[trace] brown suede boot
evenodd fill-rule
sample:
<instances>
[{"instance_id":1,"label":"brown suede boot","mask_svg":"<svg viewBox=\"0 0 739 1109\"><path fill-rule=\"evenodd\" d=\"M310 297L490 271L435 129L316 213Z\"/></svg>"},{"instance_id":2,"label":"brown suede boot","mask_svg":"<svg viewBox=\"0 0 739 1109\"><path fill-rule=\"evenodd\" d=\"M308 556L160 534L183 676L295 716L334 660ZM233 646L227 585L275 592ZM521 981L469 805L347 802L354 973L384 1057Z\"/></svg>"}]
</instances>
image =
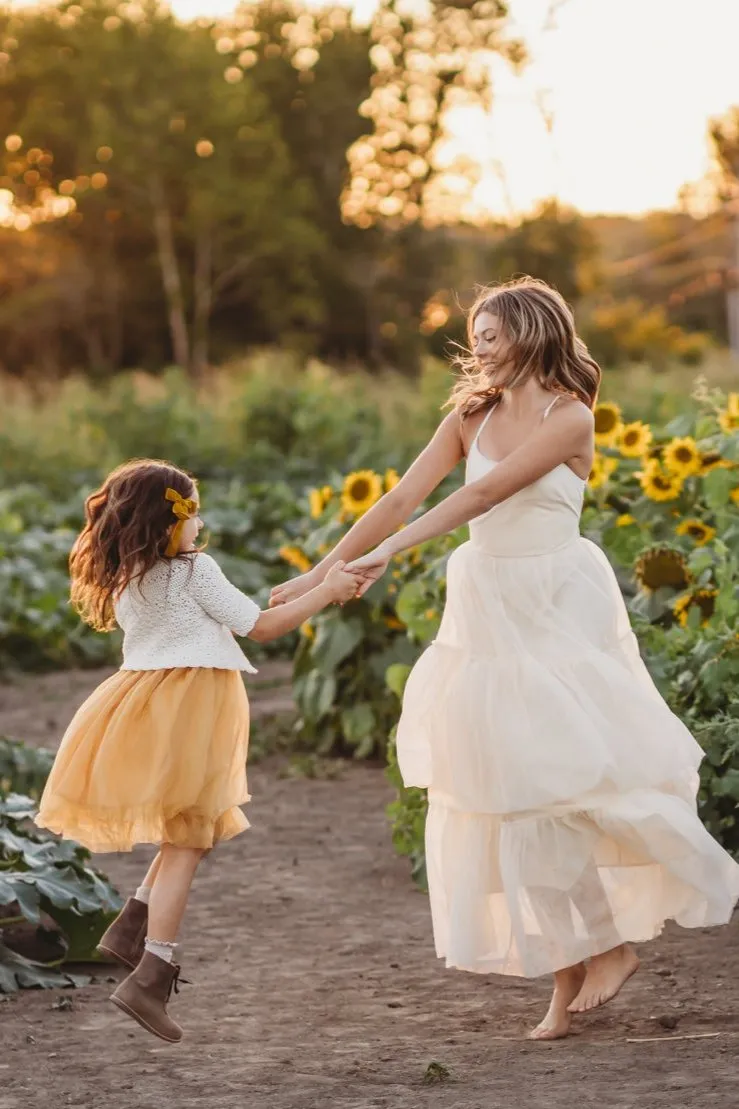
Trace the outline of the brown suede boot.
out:
<instances>
[{"instance_id":1,"label":"brown suede boot","mask_svg":"<svg viewBox=\"0 0 739 1109\"><path fill-rule=\"evenodd\" d=\"M130 1016L151 1033L170 1043L180 1042L183 1034L181 1027L169 1017L166 1006L173 989L178 992L179 965L165 961L150 951L145 951L139 964L116 989L110 999L115 1005Z\"/></svg>"},{"instance_id":2,"label":"brown suede boot","mask_svg":"<svg viewBox=\"0 0 739 1109\"><path fill-rule=\"evenodd\" d=\"M148 905L130 896L119 914L102 936L97 946L99 951L114 958L122 964L133 970L143 957L148 919Z\"/></svg>"}]
</instances>

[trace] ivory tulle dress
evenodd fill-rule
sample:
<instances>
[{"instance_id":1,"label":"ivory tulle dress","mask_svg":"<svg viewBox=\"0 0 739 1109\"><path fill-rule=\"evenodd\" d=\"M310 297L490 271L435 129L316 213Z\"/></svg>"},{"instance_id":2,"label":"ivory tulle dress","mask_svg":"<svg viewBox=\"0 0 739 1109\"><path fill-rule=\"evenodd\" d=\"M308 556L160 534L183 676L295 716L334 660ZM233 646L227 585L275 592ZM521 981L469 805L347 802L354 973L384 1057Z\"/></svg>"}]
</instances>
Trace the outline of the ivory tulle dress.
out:
<instances>
[{"instance_id":1,"label":"ivory tulle dress","mask_svg":"<svg viewBox=\"0 0 739 1109\"><path fill-rule=\"evenodd\" d=\"M531 977L561 969L626 941L646 941L659 934L667 918L687 927L726 924L739 894L739 867L707 832L697 814L695 801L702 750L659 695L643 663L613 571L601 550L578 533L585 484L565 463L470 523L470 539L451 554L447 574L447 600L438 635L416 664L407 682L397 739L398 761L406 786L428 787L427 867L436 951L450 967ZM466 482L478 480L497 463L482 454L477 444L484 420L468 454Z\"/></svg>"}]
</instances>

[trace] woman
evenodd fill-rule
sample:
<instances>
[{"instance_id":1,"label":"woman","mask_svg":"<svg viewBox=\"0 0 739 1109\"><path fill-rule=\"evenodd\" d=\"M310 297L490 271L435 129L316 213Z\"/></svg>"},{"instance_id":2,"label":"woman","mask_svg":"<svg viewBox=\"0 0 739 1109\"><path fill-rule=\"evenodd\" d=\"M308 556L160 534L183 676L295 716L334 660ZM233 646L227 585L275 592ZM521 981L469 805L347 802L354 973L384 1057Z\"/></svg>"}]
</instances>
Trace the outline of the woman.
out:
<instances>
[{"instance_id":1,"label":"woman","mask_svg":"<svg viewBox=\"0 0 739 1109\"><path fill-rule=\"evenodd\" d=\"M452 410L400 483L365 514L318 567L273 591L273 604L290 600L318 582L337 558L366 577L360 594L383 573L394 554L470 522L470 538L449 559L447 601L437 638L420 657L407 682L396 742L404 784L428 787L427 864L436 950L448 965L475 972L533 976L554 972L554 992L548 1012L530 1036L540 1040L566 1036L573 1014L593 1009L614 997L640 964L629 944L657 937L668 918L688 927L727 923L739 893L739 868L700 824L695 805L701 749L658 694L641 660L613 572L601 550L578 534L583 493L594 455L592 414L601 374L575 331L573 316L559 294L541 282L527 279L484 292L469 314L470 359L451 395ZM464 456L466 485L398 533L402 524Z\"/></svg>"}]
</instances>

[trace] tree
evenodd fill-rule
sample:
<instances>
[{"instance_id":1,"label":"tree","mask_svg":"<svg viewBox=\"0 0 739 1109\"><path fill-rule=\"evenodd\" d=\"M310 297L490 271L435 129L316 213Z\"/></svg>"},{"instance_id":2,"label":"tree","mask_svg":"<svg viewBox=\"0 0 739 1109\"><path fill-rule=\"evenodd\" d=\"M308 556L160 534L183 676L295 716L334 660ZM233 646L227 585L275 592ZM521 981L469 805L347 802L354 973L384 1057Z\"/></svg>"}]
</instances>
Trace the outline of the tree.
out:
<instances>
[{"instance_id":1,"label":"tree","mask_svg":"<svg viewBox=\"0 0 739 1109\"><path fill-rule=\"evenodd\" d=\"M130 223L149 237L149 265L155 262L160 274L174 359L198 375L208 360L210 321L215 311L230 300L248 297L257 313L262 302L260 282L278 256L285 282L283 324L288 328L315 323L321 312L310 264L323 247L322 237L311 222L311 198L308 183L294 178L289 154L266 102L242 68L225 64L212 25L181 25L154 0L123 15L114 0L88 0L82 5L65 2L58 8L27 14L16 24L23 36L4 77L6 133L18 136L23 146L8 153L5 181L19 203L32 209L49 203L50 194L69 197L75 207L68 217L79 237L86 237L89 258L102 246L109 265L123 249Z\"/></svg>"}]
</instances>

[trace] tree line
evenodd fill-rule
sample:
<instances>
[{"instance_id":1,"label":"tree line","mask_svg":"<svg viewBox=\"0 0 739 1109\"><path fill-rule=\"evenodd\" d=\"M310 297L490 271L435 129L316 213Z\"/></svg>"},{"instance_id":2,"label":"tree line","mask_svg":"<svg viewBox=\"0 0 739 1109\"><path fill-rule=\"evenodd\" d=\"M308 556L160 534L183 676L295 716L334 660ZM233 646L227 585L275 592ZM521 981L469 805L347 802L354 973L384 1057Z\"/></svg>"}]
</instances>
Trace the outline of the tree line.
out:
<instances>
[{"instance_id":1,"label":"tree line","mask_svg":"<svg viewBox=\"0 0 739 1109\"><path fill-rule=\"evenodd\" d=\"M670 301L676 285L649 266L620 280L604 226L550 202L517 225L464 223L436 155L447 108L462 101L491 103L489 56L504 56L513 67L525 64L525 50L509 33L507 8L500 0L432 0L426 15L409 16L397 0L382 0L369 26L356 26L340 5L310 10L283 0L244 4L231 19L178 22L158 0L65 0L56 7L0 11L0 136L5 136L0 187L13 205L0 232L0 363L7 373L49 376L79 368L99 378L131 365L154 369L175 361L195 376L248 346L273 344L337 361L413 369L424 352L441 353L450 340L462 339L457 292L472 293L474 284L527 271L554 282L569 300L590 305L591 341L619 357L613 298L639 320L648 312L666 350L691 357L699 347L685 331L724 336L720 287ZM632 234L636 255L679 233L668 216ZM468 163L454 168L474 185L474 166ZM687 265L705 249L699 236Z\"/></svg>"}]
</instances>

